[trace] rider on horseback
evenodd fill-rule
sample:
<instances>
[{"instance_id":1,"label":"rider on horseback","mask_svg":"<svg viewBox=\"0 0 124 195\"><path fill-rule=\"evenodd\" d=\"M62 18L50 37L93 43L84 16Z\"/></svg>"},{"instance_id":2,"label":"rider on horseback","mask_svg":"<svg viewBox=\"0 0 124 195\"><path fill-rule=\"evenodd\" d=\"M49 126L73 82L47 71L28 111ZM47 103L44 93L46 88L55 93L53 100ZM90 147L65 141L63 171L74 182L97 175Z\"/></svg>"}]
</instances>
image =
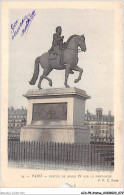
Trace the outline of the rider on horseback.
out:
<instances>
[{"instance_id":1,"label":"rider on horseback","mask_svg":"<svg viewBox=\"0 0 124 195\"><path fill-rule=\"evenodd\" d=\"M60 53L60 51L63 47L63 42L64 36L61 37L61 34L62 30L61 26L58 26L56 29L56 33L53 34L53 40L52 45L53 49L53 53L59 55Z\"/></svg>"},{"instance_id":2,"label":"rider on horseback","mask_svg":"<svg viewBox=\"0 0 124 195\"><path fill-rule=\"evenodd\" d=\"M62 62L62 53L61 52L63 48L63 42L64 36L61 36L62 29L61 26L58 26L56 29L56 33L53 34L53 38L51 50L50 48L49 53L52 53L57 56L60 55L61 55L60 62L61 67L63 65Z\"/></svg>"},{"instance_id":3,"label":"rider on horseback","mask_svg":"<svg viewBox=\"0 0 124 195\"><path fill-rule=\"evenodd\" d=\"M59 55L60 53L60 51L63 47L63 42L64 36L61 36L62 29L61 26L58 26L56 29L56 33L53 34L53 40L51 50L50 48L49 52L53 52L53 54Z\"/></svg>"},{"instance_id":4,"label":"rider on horseback","mask_svg":"<svg viewBox=\"0 0 124 195\"><path fill-rule=\"evenodd\" d=\"M49 53L52 53L57 56L60 55L60 66L63 66L63 54L62 50L64 49L64 44L66 43L63 43L64 36L61 36L62 30L61 26L58 26L56 29L56 33L53 34L53 40L51 50L50 48ZM73 74L74 73L71 69L70 72L70 74Z\"/></svg>"}]
</instances>

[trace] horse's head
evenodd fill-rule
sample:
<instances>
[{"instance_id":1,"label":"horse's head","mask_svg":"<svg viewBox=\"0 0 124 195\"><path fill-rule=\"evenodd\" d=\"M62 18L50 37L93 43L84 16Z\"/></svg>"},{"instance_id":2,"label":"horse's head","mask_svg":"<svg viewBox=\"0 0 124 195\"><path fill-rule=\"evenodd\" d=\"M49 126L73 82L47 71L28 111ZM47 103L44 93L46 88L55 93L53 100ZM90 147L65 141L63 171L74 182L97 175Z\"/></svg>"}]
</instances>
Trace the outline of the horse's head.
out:
<instances>
[{"instance_id":1,"label":"horse's head","mask_svg":"<svg viewBox=\"0 0 124 195\"><path fill-rule=\"evenodd\" d=\"M83 34L82 36L77 36L77 42L78 46L82 49L81 50L85 52L86 50L85 38Z\"/></svg>"}]
</instances>

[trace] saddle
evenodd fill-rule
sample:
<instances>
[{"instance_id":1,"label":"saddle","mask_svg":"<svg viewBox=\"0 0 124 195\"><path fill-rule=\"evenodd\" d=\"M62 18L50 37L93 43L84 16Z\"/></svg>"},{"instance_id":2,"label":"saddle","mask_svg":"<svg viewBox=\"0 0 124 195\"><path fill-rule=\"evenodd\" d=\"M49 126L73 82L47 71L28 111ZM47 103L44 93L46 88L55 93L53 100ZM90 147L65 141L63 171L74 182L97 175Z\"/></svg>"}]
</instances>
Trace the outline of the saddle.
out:
<instances>
[{"instance_id":1,"label":"saddle","mask_svg":"<svg viewBox=\"0 0 124 195\"><path fill-rule=\"evenodd\" d=\"M47 52L49 52L49 60L54 60L60 58L60 64L62 67L63 63L64 55L64 51L67 47L67 42L64 42L61 49L60 48L60 53L58 55L53 53L54 49L52 46L51 49Z\"/></svg>"},{"instance_id":2,"label":"saddle","mask_svg":"<svg viewBox=\"0 0 124 195\"><path fill-rule=\"evenodd\" d=\"M49 60L53 60L57 59L59 55L55 54L52 52L50 53L49 51Z\"/></svg>"},{"instance_id":3,"label":"saddle","mask_svg":"<svg viewBox=\"0 0 124 195\"><path fill-rule=\"evenodd\" d=\"M53 51L49 52L49 58L50 62L52 60L59 60L60 66L64 65L63 64L64 54L64 49L61 49L59 54L54 54Z\"/></svg>"}]
</instances>

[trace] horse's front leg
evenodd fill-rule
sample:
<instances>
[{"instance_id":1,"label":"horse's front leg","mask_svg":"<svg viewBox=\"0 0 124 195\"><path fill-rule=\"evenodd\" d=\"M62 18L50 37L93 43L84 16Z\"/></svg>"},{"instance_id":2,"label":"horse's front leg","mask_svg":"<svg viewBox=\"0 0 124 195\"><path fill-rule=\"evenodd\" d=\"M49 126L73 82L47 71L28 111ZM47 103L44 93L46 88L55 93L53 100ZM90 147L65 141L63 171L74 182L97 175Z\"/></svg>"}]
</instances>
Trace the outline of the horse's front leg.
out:
<instances>
[{"instance_id":1,"label":"horse's front leg","mask_svg":"<svg viewBox=\"0 0 124 195\"><path fill-rule=\"evenodd\" d=\"M82 76L83 70L83 69L77 66L76 66L72 69L79 72L79 75L77 79L76 78L74 82L76 83L80 81Z\"/></svg>"},{"instance_id":2,"label":"horse's front leg","mask_svg":"<svg viewBox=\"0 0 124 195\"><path fill-rule=\"evenodd\" d=\"M66 64L65 73L65 81L64 83L67 89L68 88L70 87L67 82L68 81L68 77L70 72L70 64Z\"/></svg>"},{"instance_id":3,"label":"horse's front leg","mask_svg":"<svg viewBox=\"0 0 124 195\"><path fill-rule=\"evenodd\" d=\"M45 79L49 81L49 85L52 86L52 80L46 76L53 70L49 68L49 69L44 70L42 76L41 76L38 84L38 88L41 89L43 89L41 87L41 83L43 79Z\"/></svg>"}]
</instances>

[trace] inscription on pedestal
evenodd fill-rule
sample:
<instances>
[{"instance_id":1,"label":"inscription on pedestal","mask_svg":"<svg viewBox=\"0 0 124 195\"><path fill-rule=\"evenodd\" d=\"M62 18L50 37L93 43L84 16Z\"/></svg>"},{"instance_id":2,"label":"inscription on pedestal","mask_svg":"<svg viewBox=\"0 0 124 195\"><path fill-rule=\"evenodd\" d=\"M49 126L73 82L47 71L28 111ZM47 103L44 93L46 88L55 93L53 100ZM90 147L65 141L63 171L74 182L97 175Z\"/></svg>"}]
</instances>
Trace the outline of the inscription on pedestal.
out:
<instances>
[{"instance_id":1,"label":"inscription on pedestal","mask_svg":"<svg viewBox=\"0 0 124 195\"><path fill-rule=\"evenodd\" d=\"M67 120L67 103L65 102L61 102L63 103L37 103L33 104L33 108L32 119L33 121L44 120Z\"/></svg>"}]
</instances>

